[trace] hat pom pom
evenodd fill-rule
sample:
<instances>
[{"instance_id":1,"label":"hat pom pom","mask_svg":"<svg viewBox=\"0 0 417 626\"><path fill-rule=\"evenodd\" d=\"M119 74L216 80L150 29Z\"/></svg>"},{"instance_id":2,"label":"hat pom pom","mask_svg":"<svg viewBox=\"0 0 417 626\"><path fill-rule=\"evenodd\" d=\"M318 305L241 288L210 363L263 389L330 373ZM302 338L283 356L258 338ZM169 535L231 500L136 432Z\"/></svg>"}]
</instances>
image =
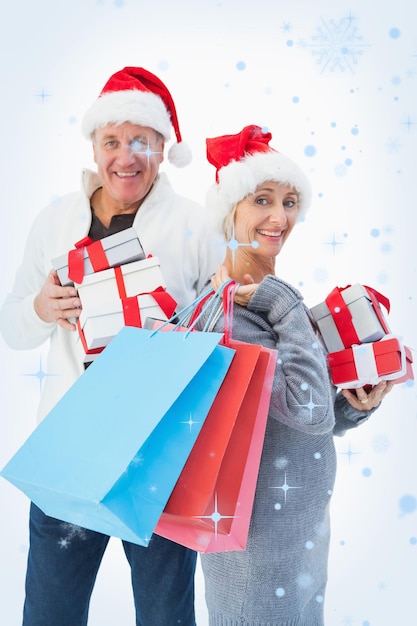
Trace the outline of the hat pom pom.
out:
<instances>
[{"instance_id":1,"label":"hat pom pom","mask_svg":"<svg viewBox=\"0 0 417 626\"><path fill-rule=\"evenodd\" d=\"M173 144L170 148L168 152L168 159L170 163L177 167L184 167L190 164L192 160L192 155L191 151L189 147L186 143L182 141L183 142Z\"/></svg>"}]
</instances>

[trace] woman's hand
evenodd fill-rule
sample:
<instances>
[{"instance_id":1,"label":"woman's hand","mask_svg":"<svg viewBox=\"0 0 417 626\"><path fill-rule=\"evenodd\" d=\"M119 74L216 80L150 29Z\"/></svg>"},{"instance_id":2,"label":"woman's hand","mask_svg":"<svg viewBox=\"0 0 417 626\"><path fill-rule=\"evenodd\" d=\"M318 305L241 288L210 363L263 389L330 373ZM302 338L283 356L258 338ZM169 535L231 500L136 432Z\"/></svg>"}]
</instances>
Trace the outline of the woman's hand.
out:
<instances>
[{"instance_id":1,"label":"woman's hand","mask_svg":"<svg viewBox=\"0 0 417 626\"><path fill-rule=\"evenodd\" d=\"M385 396L390 392L394 385L394 382L390 381L382 381L373 387L369 393L362 387L354 390L344 389L341 392L352 407L360 411L369 411L369 410L377 407Z\"/></svg>"},{"instance_id":2,"label":"woman's hand","mask_svg":"<svg viewBox=\"0 0 417 626\"><path fill-rule=\"evenodd\" d=\"M254 281L250 274L246 274L244 277L244 284L239 284L239 285L235 292L234 301L241 306L246 306L254 294L258 286ZM219 266L217 272L212 276L211 280L212 288L216 291L227 281L231 279L227 269L225 266Z\"/></svg>"},{"instance_id":3,"label":"woman's hand","mask_svg":"<svg viewBox=\"0 0 417 626\"><path fill-rule=\"evenodd\" d=\"M39 318L46 322L54 322L66 330L75 331L77 327L67 319L70 318L78 318L81 312L81 302L74 287L65 287L61 286L57 273L52 269L48 275L47 279L41 290L34 300L34 307Z\"/></svg>"}]
</instances>

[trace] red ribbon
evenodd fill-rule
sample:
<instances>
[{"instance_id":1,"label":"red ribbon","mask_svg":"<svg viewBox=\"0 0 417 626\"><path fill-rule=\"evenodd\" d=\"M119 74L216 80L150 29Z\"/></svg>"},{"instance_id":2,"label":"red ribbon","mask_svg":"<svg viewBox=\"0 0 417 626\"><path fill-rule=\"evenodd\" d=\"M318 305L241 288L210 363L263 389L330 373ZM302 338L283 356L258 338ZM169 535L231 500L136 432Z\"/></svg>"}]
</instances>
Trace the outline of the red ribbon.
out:
<instances>
[{"instance_id":1,"label":"red ribbon","mask_svg":"<svg viewBox=\"0 0 417 626\"><path fill-rule=\"evenodd\" d=\"M329 309L341 339L345 348L347 348L354 344L361 343L352 322L352 315L341 294L342 289L335 287L326 298L325 301Z\"/></svg>"},{"instance_id":2,"label":"red ribbon","mask_svg":"<svg viewBox=\"0 0 417 626\"><path fill-rule=\"evenodd\" d=\"M348 285L343 288L335 287L330 293L325 300L344 346L346 349L354 344L360 344L361 342L352 323L352 317L349 308L340 293L352 285ZM390 306L390 302L387 298L374 289L367 286L364 286L371 300L374 310L385 332L389 334L390 332L380 308L379 303L383 304L389 314Z\"/></svg>"},{"instance_id":3,"label":"red ribbon","mask_svg":"<svg viewBox=\"0 0 417 626\"><path fill-rule=\"evenodd\" d=\"M386 308L388 315L390 311L390 302L388 298L380 293L376 290L375 289L365 285L364 286L370 296L372 295L375 296L376 300Z\"/></svg>"},{"instance_id":4,"label":"red ribbon","mask_svg":"<svg viewBox=\"0 0 417 626\"><path fill-rule=\"evenodd\" d=\"M109 268L108 260L102 244L102 240L94 241L89 237L86 237L75 244L75 249L68 252L68 277L75 283L81 284L84 277L84 263L85 251L86 251L91 262L94 272L98 272Z\"/></svg>"},{"instance_id":5,"label":"red ribbon","mask_svg":"<svg viewBox=\"0 0 417 626\"><path fill-rule=\"evenodd\" d=\"M81 341L85 354L92 354L92 355L101 353L102 352L104 348L102 347L97 348L93 349L89 349L86 341L84 332L81 326L79 318L77 318L76 324L77 326L79 337Z\"/></svg>"},{"instance_id":6,"label":"red ribbon","mask_svg":"<svg viewBox=\"0 0 417 626\"><path fill-rule=\"evenodd\" d=\"M381 309L379 305L381 304L386 308L388 315L390 311L390 303L389 299L374 289L370 287L363 285L367 291L373 305L376 314L385 332L388 334L391 332L387 325L386 321L382 313Z\"/></svg>"},{"instance_id":7,"label":"red ribbon","mask_svg":"<svg viewBox=\"0 0 417 626\"><path fill-rule=\"evenodd\" d=\"M121 267L115 267L114 269L117 287L122 304L125 326L142 327L138 297L142 295L149 295L153 297L168 319L172 316L178 303L167 292L161 285L151 292L143 292L134 296L127 297L123 273Z\"/></svg>"}]
</instances>

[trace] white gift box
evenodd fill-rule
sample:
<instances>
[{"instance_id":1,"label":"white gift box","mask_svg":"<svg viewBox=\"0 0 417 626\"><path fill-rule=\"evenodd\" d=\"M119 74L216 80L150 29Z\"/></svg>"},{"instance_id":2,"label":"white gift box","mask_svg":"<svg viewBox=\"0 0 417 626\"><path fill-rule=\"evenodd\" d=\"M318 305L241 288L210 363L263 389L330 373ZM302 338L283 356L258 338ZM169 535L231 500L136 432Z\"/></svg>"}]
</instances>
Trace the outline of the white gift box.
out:
<instances>
[{"instance_id":1,"label":"white gift box","mask_svg":"<svg viewBox=\"0 0 417 626\"><path fill-rule=\"evenodd\" d=\"M135 228L131 227L102 239L97 242L93 242L89 245L81 246L84 262L83 276L90 275L97 271L94 267L94 256L92 252L94 246L102 246L106 260L106 264L109 268L128 263L144 259L145 255ZM52 265L57 272L62 286L72 285L73 281L69 278L68 253L52 259Z\"/></svg>"},{"instance_id":2,"label":"white gift box","mask_svg":"<svg viewBox=\"0 0 417 626\"><path fill-rule=\"evenodd\" d=\"M122 328L125 324L122 301L120 300L108 302L106 306L101 306L95 310L91 309L87 311L83 310L79 319L79 324L84 335L85 344L88 350L105 347L111 340ZM143 326L147 317L155 317L161 320L167 320L167 317L154 298L149 294L137 296L140 314L140 325Z\"/></svg>"},{"instance_id":3,"label":"white gift box","mask_svg":"<svg viewBox=\"0 0 417 626\"><path fill-rule=\"evenodd\" d=\"M142 326L148 317L153 317L165 320L174 313L176 302L165 292L165 282L162 275L157 257L150 257L143 260L112 268L86 276L81 284L76 284L81 302L82 308L81 314L77 324L79 339L79 352L84 362L92 361L98 355L89 351L98 351L105 347L109 342L121 329L126 324Z\"/></svg>"},{"instance_id":4,"label":"white gift box","mask_svg":"<svg viewBox=\"0 0 417 626\"><path fill-rule=\"evenodd\" d=\"M314 319L318 326L321 335L328 352L337 352L355 344L375 342L379 340L390 332L384 317L377 298L370 293L365 287L359 284L355 284L339 291L342 299L342 306L336 306L331 310L331 304L328 299L310 309Z\"/></svg>"},{"instance_id":5,"label":"white gift box","mask_svg":"<svg viewBox=\"0 0 417 626\"><path fill-rule=\"evenodd\" d=\"M81 284L76 284L81 302L82 308L87 317L90 311L95 312L101 308L105 309L109 302L117 302L122 296L120 293L118 283L116 277L117 273L121 273L125 291L125 297L131 297L151 292L160 287L166 287L161 271L158 258L155 256L120 266L120 268L111 268L86 276Z\"/></svg>"},{"instance_id":6,"label":"white gift box","mask_svg":"<svg viewBox=\"0 0 417 626\"><path fill-rule=\"evenodd\" d=\"M79 332L74 334L75 347L76 357L80 362L84 364L88 364L94 361L97 356L101 353L103 349L96 350L88 352L86 347L84 345Z\"/></svg>"}]
</instances>

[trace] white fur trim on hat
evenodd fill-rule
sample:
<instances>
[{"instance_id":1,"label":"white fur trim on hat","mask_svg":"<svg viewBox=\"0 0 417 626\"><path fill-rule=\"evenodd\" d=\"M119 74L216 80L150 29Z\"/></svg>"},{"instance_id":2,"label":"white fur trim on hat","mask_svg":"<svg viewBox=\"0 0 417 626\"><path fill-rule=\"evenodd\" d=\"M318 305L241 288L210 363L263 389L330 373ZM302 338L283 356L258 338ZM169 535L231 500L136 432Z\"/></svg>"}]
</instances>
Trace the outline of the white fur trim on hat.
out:
<instances>
[{"instance_id":1,"label":"white fur trim on hat","mask_svg":"<svg viewBox=\"0 0 417 626\"><path fill-rule=\"evenodd\" d=\"M218 174L219 182L215 184L208 190L206 202L218 229L221 230L224 220L235 205L249 194L254 192L259 185L267 181L272 181L290 185L295 188L299 195L299 217L304 216L310 206L312 193L310 182L299 166L290 159L280 153L272 151L249 155L240 161L232 161L226 166L219 169Z\"/></svg>"},{"instance_id":2,"label":"white fur trim on hat","mask_svg":"<svg viewBox=\"0 0 417 626\"><path fill-rule=\"evenodd\" d=\"M95 129L110 124L120 124L126 122L154 129L162 135L165 140L169 140L171 131L171 121L170 116L161 98L154 93L137 90L107 92L99 97L87 111L84 116L81 127L83 135L90 140Z\"/></svg>"}]
</instances>

